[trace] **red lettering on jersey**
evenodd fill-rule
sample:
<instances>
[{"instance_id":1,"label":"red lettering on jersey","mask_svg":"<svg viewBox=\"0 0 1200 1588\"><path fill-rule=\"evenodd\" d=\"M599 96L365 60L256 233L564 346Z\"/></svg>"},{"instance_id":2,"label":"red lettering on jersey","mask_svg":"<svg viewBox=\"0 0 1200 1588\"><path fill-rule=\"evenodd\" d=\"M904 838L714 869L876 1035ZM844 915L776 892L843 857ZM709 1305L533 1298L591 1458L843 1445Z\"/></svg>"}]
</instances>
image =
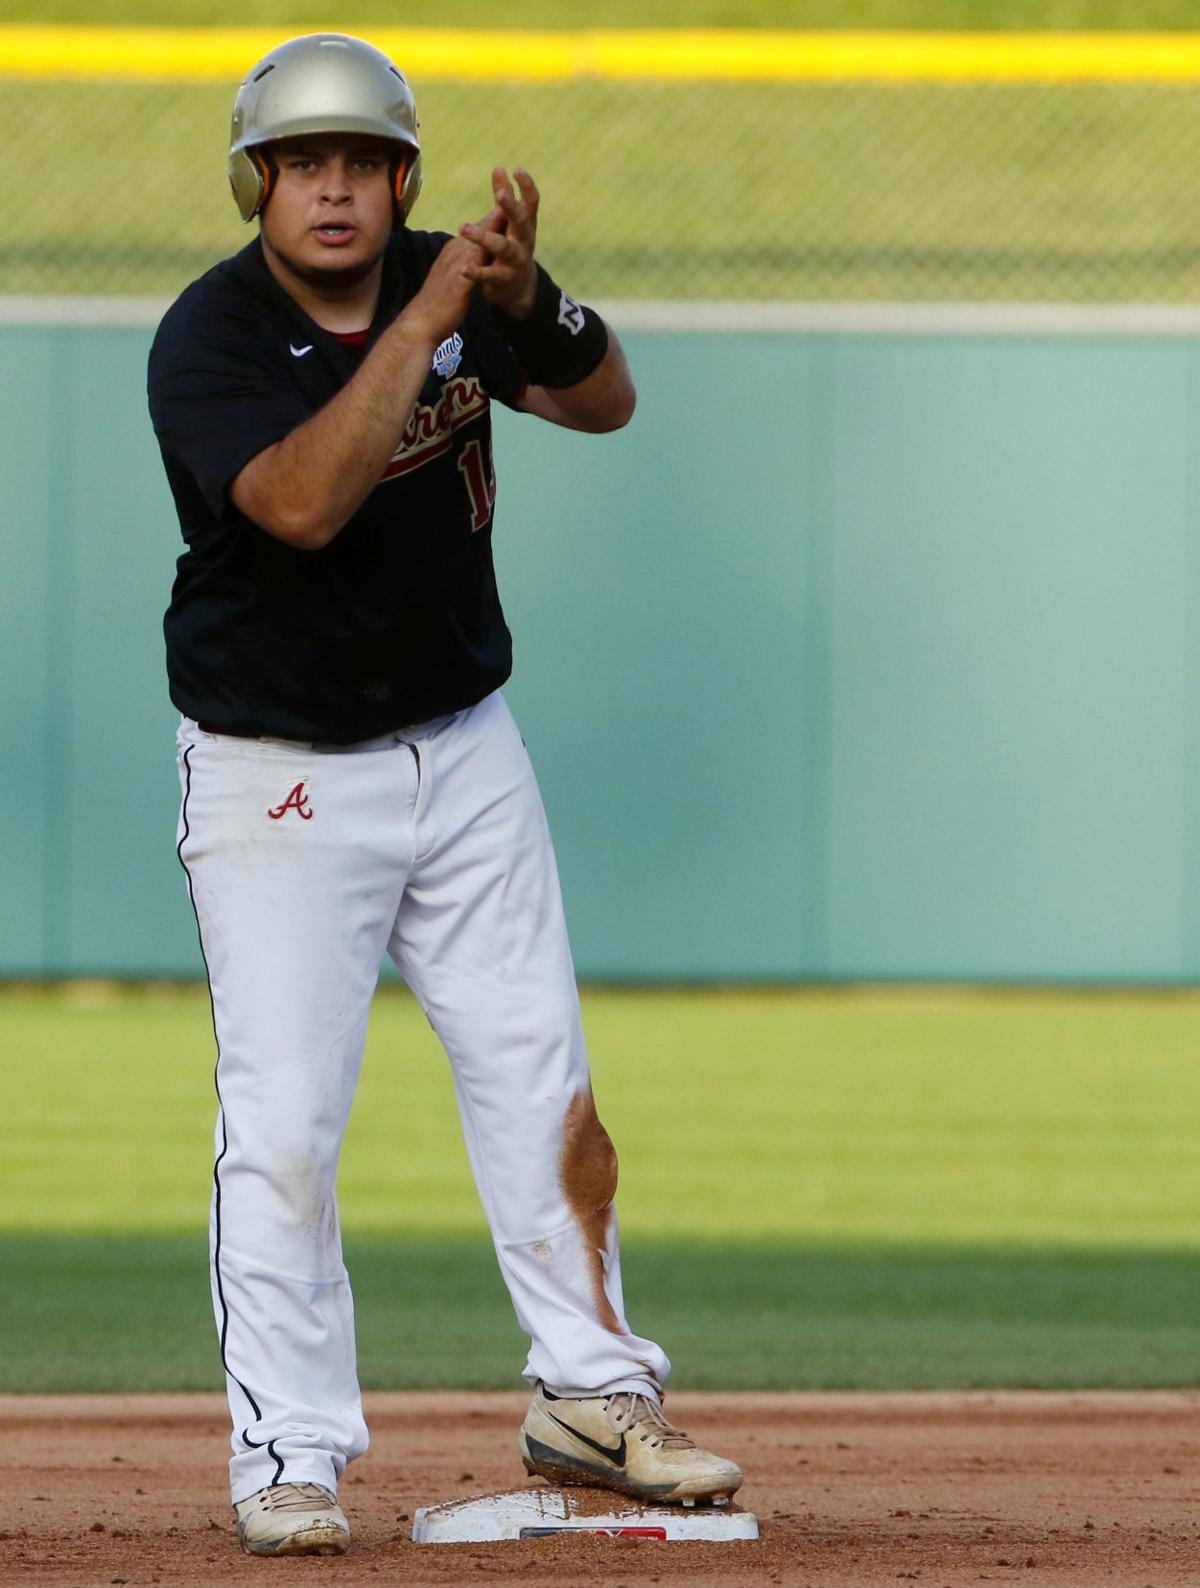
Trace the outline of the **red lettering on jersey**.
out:
<instances>
[{"instance_id":1,"label":"red lettering on jersey","mask_svg":"<svg viewBox=\"0 0 1200 1588\"><path fill-rule=\"evenodd\" d=\"M283 803L278 807L268 810L267 815L274 820L280 820L289 809L294 809L303 821L311 820L314 814L309 804L303 781L294 786Z\"/></svg>"},{"instance_id":2,"label":"red lettering on jersey","mask_svg":"<svg viewBox=\"0 0 1200 1588\"><path fill-rule=\"evenodd\" d=\"M479 380L475 376L446 382L441 396L434 405L416 405L398 447L380 479L387 480L412 470L449 450L455 431L488 411L489 400Z\"/></svg>"}]
</instances>

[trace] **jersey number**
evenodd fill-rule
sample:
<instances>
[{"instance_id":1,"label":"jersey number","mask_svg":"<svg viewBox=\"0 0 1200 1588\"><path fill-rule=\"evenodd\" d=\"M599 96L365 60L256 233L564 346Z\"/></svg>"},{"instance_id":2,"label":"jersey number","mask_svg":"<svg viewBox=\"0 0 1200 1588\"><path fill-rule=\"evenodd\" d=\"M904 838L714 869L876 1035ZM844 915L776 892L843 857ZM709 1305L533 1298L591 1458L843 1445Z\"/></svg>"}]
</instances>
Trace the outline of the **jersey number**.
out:
<instances>
[{"instance_id":1,"label":"jersey number","mask_svg":"<svg viewBox=\"0 0 1200 1588\"><path fill-rule=\"evenodd\" d=\"M465 481L472 512L471 531L476 532L487 526L491 519L496 495L495 475L492 469L485 464L482 446L478 440L470 440L463 448L457 457L457 466Z\"/></svg>"}]
</instances>

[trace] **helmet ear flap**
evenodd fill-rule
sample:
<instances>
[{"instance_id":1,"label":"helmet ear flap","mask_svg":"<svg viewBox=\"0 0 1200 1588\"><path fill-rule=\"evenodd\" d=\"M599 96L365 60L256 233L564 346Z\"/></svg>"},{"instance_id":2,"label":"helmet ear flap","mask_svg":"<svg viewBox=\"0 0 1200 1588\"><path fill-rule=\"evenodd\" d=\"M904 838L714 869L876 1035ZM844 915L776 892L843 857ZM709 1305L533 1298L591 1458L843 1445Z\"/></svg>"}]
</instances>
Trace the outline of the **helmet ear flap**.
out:
<instances>
[{"instance_id":1,"label":"helmet ear flap","mask_svg":"<svg viewBox=\"0 0 1200 1588\"><path fill-rule=\"evenodd\" d=\"M406 146L391 163L392 187L397 223L402 224L406 222L420 187L420 153Z\"/></svg>"},{"instance_id":2,"label":"helmet ear flap","mask_svg":"<svg viewBox=\"0 0 1200 1588\"><path fill-rule=\"evenodd\" d=\"M391 163L390 171L397 224L406 223L420 191L422 159L420 151L412 144L403 144Z\"/></svg>"},{"instance_id":3,"label":"helmet ear flap","mask_svg":"<svg viewBox=\"0 0 1200 1588\"><path fill-rule=\"evenodd\" d=\"M264 149L253 148L247 151L259 175L261 187L261 194L255 213L261 213L265 208L273 188L277 172L277 167L274 161Z\"/></svg>"}]
</instances>

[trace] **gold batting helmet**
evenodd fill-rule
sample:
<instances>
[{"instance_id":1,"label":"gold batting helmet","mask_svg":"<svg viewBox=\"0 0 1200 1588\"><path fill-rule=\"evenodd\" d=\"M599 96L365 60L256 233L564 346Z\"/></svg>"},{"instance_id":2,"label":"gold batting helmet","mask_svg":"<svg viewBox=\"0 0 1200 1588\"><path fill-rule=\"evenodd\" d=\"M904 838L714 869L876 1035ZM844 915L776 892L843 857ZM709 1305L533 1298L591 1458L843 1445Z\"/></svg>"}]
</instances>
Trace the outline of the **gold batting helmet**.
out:
<instances>
[{"instance_id":1,"label":"gold batting helmet","mask_svg":"<svg viewBox=\"0 0 1200 1588\"><path fill-rule=\"evenodd\" d=\"M262 210L268 200L275 173L265 145L277 140L306 134L327 133L361 134L385 139L399 146L393 166L393 181L398 217L406 220L422 185L416 106L406 80L387 56L363 40L348 35L325 33L297 37L273 49L252 69L238 91L233 111L228 169L231 188L244 222Z\"/></svg>"}]
</instances>

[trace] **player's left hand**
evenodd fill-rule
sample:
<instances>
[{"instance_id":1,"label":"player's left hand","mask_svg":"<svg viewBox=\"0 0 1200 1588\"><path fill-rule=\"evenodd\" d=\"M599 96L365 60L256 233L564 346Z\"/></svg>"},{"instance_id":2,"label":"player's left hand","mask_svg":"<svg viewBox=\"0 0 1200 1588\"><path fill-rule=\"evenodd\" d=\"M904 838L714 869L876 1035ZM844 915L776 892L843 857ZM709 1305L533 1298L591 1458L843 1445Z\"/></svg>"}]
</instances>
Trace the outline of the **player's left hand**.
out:
<instances>
[{"instance_id":1,"label":"player's left hand","mask_svg":"<svg viewBox=\"0 0 1200 1588\"><path fill-rule=\"evenodd\" d=\"M515 191L505 168L497 167L492 170L492 185L495 203L491 211L478 222L460 226L459 233L485 250L486 262L469 267L466 273L480 285L485 296L498 308L520 319L532 310L538 282L534 260L539 192L530 173L518 167L514 172L519 193Z\"/></svg>"}]
</instances>

